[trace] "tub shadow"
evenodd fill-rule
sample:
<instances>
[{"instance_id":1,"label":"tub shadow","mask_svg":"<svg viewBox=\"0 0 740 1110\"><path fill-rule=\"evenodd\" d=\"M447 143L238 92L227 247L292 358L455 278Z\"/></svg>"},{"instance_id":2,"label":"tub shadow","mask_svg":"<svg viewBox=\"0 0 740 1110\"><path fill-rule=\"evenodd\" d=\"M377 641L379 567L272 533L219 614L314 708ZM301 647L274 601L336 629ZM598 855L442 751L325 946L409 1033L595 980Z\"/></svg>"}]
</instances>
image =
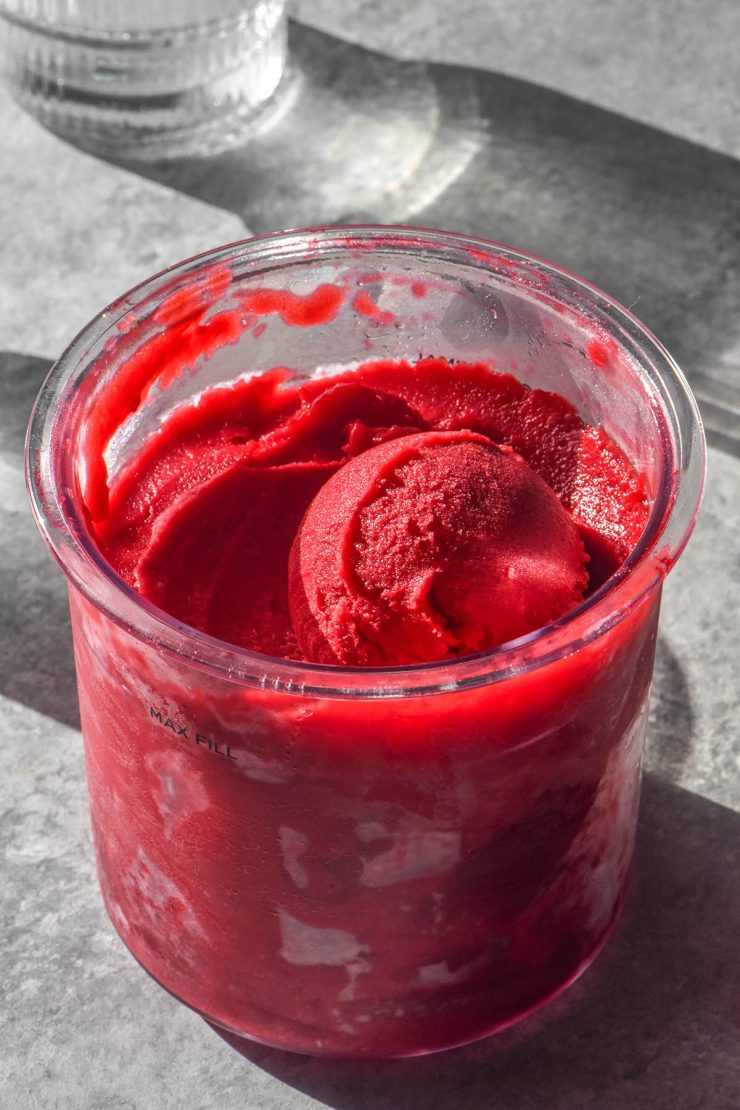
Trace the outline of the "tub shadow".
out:
<instances>
[{"instance_id":1,"label":"tub shadow","mask_svg":"<svg viewBox=\"0 0 740 1110\"><path fill-rule=\"evenodd\" d=\"M675 781L691 752L695 725L695 715L692 704L688 681L680 662L666 640L659 634L656 649L654 676L651 693L646 764L647 768L664 779Z\"/></svg>"},{"instance_id":2,"label":"tub shadow","mask_svg":"<svg viewBox=\"0 0 740 1110\"><path fill-rule=\"evenodd\" d=\"M0 356L0 480L3 484L0 509L0 694L73 727L80 727L65 580L53 563L33 521L25 488L23 451L25 432L35 398L51 364L48 360L11 351L1 351Z\"/></svg>"},{"instance_id":3,"label":"tub shadow","mask_svg":"<svg viewBox=\"0 0 740 1110\"><path fill-rule=\"evenodd\" d=\"M157 163L122 163L132 170L240 215L248 229L258 233L325 222L399 222L461 230L509 243L553 260L595 282L638 313L683 364L703 404L710 442L740 456L740 367L727 364L740 327L740 165L735 159L526 81L479 69L396 60L293 22L291 32L292 75L280 105L248 144L222 155Z\"/></svg>"},{"instance_id":4,"label":"tub shadow","mask_svg":"<svg viewBox=\"0 0 740 1110\"><path fill-rule=\"evenodd\" d=\"M473 74L461 68L454 77L454 88L442 90L445 78L424 62L400 62L291 21L290 28L290 67L276 105L269 109L259 130L242 146L218 155L172 159L160 162L118 161L119 165L237 214L251 231L258 233L319 223L401 221L439 194L464 170L480 145L487 141L484 122L479 119Z\"/></svg>"},{"instance_id":5,"label":"tub shadow","mask_svg":"<svg viewBox=\"0 0 740 1110\"><path fill-rule=\"evenodd\" d=\"M715 1110L732 1110L740 1099L740 1059L737 1053L740 982L736 932L731 925L740 917L740 815L649 775L644 786L635 872L625 912L604 952L592 967L566 994L519 1026L464 1049L406 1061L361 1063L318 1060L253 1046L241 1051L253 1064L335 1110L484 1110L534 1110L546 1105L557 1110L597 1107L601 1110L692 1110L707 1104Z\"/></svg>"}]
</instances>

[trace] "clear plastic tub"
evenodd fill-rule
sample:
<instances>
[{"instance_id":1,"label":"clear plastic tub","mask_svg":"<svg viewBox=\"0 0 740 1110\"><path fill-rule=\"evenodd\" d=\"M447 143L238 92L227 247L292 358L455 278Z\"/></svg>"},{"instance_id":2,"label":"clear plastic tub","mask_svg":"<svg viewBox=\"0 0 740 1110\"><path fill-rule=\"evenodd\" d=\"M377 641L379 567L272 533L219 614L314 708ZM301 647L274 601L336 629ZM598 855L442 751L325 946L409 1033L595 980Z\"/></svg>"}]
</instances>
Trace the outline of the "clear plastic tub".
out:
<instances>
[{"instance_id":1,"label":"clear plastic tub","mask_svg":"<svg viewBox=\"0 0 740 1110\"><path fill-rule=\"evenodd\" d=\"M703 435L694 401L672 358L628 312L579 279L506 247L432 230L352 227L295 232L234 244L176 266L126 294L92 321L57 363L40 395L29 433L29 481L37 521L69 581L92 819L101 887L110 918L134 956L171 993L225 1030L285 1049L338 1056L381 1057L424 1053L476 1039L514 1022L574 981L601 947L621 907L632 858L645 728L662 582L687 542L698 510L704 475ZM653 507L644 535L618 572L575 610L544 629L495 650L450 662L381 669L338 669L274 658L228 645L178 622L134 593L101 557L88 526L102 485L92 446L106 442L106 470L113 475L173 407L213 386L282 365L301 377L330 374L370 358L419 358L419 354L487 361L572 400L588 423L604 426L645 476ZM284 293L304 304L321 287L339 290L331 318L298 320L274 308ZM245 308L255 290L270 289L259 328ZM371 289L378 313L358 312L356 292Z\"/></svg>"}]
</instances>

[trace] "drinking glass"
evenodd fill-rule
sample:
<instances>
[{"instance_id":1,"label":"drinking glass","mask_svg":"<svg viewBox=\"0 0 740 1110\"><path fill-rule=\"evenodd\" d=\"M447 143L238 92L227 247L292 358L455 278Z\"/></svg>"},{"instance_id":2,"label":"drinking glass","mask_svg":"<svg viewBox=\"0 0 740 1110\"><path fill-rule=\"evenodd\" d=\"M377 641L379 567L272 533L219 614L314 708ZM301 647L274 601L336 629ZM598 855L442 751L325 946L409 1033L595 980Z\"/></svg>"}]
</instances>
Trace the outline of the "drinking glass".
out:
<instances>
[{"instance_id":1,"label":"drinking glass","mask_svg":"<svg viewBox=\"0 0 740 1110\"><path fill-rule=\"evenodd\" d=\"M242 141L254 129L274 99L286 66L286 0L125 0L0 0L0 65L10 90L19 103L50 129L84 147L124 158L143 159L214 153Z\"/></svg>"}]
</instances>

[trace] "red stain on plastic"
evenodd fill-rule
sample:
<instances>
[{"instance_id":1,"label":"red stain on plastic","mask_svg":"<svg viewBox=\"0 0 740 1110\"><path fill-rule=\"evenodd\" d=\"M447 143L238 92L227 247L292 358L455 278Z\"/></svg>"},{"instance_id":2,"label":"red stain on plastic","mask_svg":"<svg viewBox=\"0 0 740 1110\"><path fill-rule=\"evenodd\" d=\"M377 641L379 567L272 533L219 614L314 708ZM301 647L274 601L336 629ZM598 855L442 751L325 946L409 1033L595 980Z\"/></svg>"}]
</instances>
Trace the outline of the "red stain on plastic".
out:
<instances>
[{"instance_id":1,"label":"red stain on plastic","mask_svg":"<svg viewBox=\"0 0 740 1110\"><path fill-rule=\"evenodd\" d=\"M591 362L597 367L604 368L610 363L611 359L616 351L616 345L613 340L602 340L594 338L589 341L586 349L587 355Z\"/></svg>"},{"instance_id":2,"label":"red stain on plastic","mask_svg":"<svg viewBox=\"0 0 740 1110\"><path fill-rule=\"evenodd\" d=\"M368 293L361 291L356 294L352 302L352 307L357 313L380 323L390 324L394 322L395 318L394 314L390 312L381 310Z\"/></svg>"},{"instance_id":3,"label":"red stain on plastic","mask_svg":"<svg viewBox=\"0 0 740 1110\"><path fill-rule=\"evenodd\" d=\"M306 295L300 295L283 290L271 289L260 289L249 291L243 295L242 304L246 310L261 316L276 314L289 326L315 326L332 321L338 313L345 295L338 286L326 283L319 286L312 292Z\"/></svg>"}]
</instances>

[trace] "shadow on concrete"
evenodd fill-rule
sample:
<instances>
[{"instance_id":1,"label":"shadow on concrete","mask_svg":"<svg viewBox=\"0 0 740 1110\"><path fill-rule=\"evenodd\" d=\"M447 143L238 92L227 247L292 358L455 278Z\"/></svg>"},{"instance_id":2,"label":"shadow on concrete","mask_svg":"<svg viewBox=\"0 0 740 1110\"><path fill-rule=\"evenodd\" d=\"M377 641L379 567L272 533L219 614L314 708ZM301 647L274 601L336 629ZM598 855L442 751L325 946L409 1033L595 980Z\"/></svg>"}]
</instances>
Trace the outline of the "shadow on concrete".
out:
<instances>
[{"instance_id":1,"label":"shadow on concrete","mask_svg":"<svg viewBox=\"0 0 740 1110\"><path fill-rule=\"evenodd\" d=\"M0 510L0 694L30 707L67 725L80 727L65 580L51 559L33 521L25 487L23 452L25 432L35 398L51 364L48 360L4 350L0 355L0 481L2 485Z\"/></svg>"},{"instance_id":2,"label":"shadow on concrete","mask_svg":"<svg viewBox=\"0 0 740 1110\"><path fill-rule=\"evenodd\" d=\"M327 1106L341 1110L533 1110L545 1105L555 1110L596 1107L600 1110L692 1110L707 1104L714 1110L734 1110L740 1097L740 1059L737 1054L739 979L735 923L740 918L740 815L648 775L644 786L635 871L624 915L608 945L591 969L563 996L519 1026L465 1048L413 1060L363 1063L319 1060L252 1046L241 1052L256 1065Z\"/></svg>"},{"instance_id":3,"label":"shadow on concrete","mask_svg":"<svg viewBox=\"0 0 740 1110\"><path fill-rule=\"evenodd\" d=\"M292 79L264 128L245 145L222 155L154 163L127 163L127 168L238 214L253 233L321 223L398 222L460 230L508 243L551 259L592 281L637 312L683 364L704 405L710 443L740 455L740 367L727 366L727 352L740 327L740 165L736 160L605 110L519 79L466 67L399 61L293 22L291 29Z\"/></svg>"},{"instance_id":4,"label":"shadow on concrete","mask_svg":"<svg viewBox=\"0 0 740 1110\"><path fill-rule=\"evenodd\" d=\"M647 768L669 781L676 781L691 752L695 726L695 717L688 683L682 665L665 639L659 635L656 650L654 675L650 703L650 714L648 731Z\"/></svg>"}]
</instances>

